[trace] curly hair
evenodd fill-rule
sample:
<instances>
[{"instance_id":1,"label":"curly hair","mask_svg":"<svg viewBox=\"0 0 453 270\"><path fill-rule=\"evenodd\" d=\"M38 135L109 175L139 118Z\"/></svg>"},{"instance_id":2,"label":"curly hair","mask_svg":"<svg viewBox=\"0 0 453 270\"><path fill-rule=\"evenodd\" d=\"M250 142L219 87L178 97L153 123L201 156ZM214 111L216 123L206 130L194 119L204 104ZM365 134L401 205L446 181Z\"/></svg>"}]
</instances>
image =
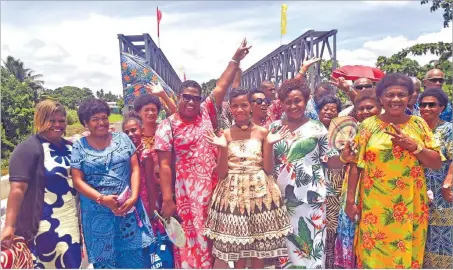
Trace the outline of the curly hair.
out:
<instances>
[{"instance_id":1,"label":"curly hair","mask_svg":"<svg viewBox=\"0 0 453 270\"><path fill-rule=\"evenodd\" d=\"M246 95L248 100L250 101L249 94L249 90L246 89L241 87L239 87L231 90L229 97L229 101L230 103L233 99L243 95Z\"/></svg>"},{"instance_id":2,"label":"curly hair","mask_svg":"<svg viewBox=\"0 0 453 270\"><path fill-rule=\"evenodd\" d=\"M407 88L408 92L408 95L411 96L414 92L414 84L411 78L408 76L401 73L392 73L386 75L377 83L376 88L376 93L377 97L382 97L382 96L387 88L394 86L398 86Z\"/></svg>"},{"instance_id":3,"label":"curly hair","mask_svg":"<svg viewBox=\"0 0 453 270\"><path fill-rule=\"evenodd\" d=\"M181 84L179 88L179 94L181 94L185 88L189 88L190 87L194 88L198 90L200 95L202 94L202 89L200 85L200 84L195 81L191 80L187 80L182 83Z\"/></svg>"},{"instance_id":4,"label":"curly hair","mask_svg":"<svg viewBox=\"0 0 453 270\"><path fill-rule=\"evenodd\" d=\"M259 94L257 93L265 95L264 91L263 91L259 89L254 88L252 89L248 92L248 98L251 103L252 99L252 98L254 94Z\"/></svg>"},{"instance_id":5,"label":"curly hair","mask_svg":"<svg viewBox=\"0 0 453 270\"><path fill-rule=\"evenodd\" d=\"M364 89L360 91L357 91L357 94L353 101L354 105L355 106L357 107L359 103L365 100L371 100L375 102L375 103L380 109L381 105L376 95L376 92L374 88L370 88L372 89Z\"/></svg>"},{"instance_id":6,"label":"curly hair","mask_svg":"<svg viewBox=\"0 0 453 270\"><path fill-rule=\"evenodd\" d=\"M288 96L291 91L296 90L300 91L305 101L307 102L309 98L310 94L310 90L307 85L304 79L298 79L295 78L284 81L278 89L278 96L281 101L284 101Z\"/></svg>"},{"instance_id":7,"label":"curly hair","mask_svg":"<svg viewBox=\"0 0 453 270\"><path fill-rule=\"evenodd\" d=\"M90 98L90 99L85 100L80 103L79 106L77 113L80 123L85 126L85 122L89 122L92 116L98 113L106 113L109 117L110 113L110 108L107 103L106 101L99 99L94 98Z\"/></svg>"},{"instance_id":8,"label":"curly hair","mask_svg":"<svg viewBox=\"0 0 453 270\"><path fill-rule=\"evenodd\" d=\"M125 126L127 122L132 121L136 121L136 122L141 128L142 124L142 120L141 118L136 111L132 110L129 110L124 116L122 123L122 128L124 131L124 126Z\"/></svg>"},{"instance_id":9,"label":"curly hair","mask_svg":"<svg viewBox=\"0 0 453 270\"><path fill-rule=\"evenodd\" d=\"M319 108L320 110L327 104L336 104L337 106L337 110L339 113L342 109L342 106L341 102L337 97L333 96L324 96L321 100L319 104Z\"/></svg>"},{"instance_id":10,"label":"curly hair","mask_svg":"<svg viewBox=\"0 0 453 270\"><path fill-rule=\"evenodd\" d=\"M426 97L434 97L438 100L439 106L443 106L445 108L442 110L445 110L448 104L448 97L446 93L440 88L429 88L420 94L419 98L419 102L420 102Z\"/></svg>"},{"instance_id":11,"label":"curly hair","mask_svg":"<svg viewBox=\"0 0 453 270\"><path fill-rule=\"evenodd\" d=\"M159 113L162 105L158 97L155 96L150 94L145 94L140 96L133 102L133 107L136 112L139 113L141 109L145 106L150 104L154 104L156 107Z\"/></svg>"}]
</instances>

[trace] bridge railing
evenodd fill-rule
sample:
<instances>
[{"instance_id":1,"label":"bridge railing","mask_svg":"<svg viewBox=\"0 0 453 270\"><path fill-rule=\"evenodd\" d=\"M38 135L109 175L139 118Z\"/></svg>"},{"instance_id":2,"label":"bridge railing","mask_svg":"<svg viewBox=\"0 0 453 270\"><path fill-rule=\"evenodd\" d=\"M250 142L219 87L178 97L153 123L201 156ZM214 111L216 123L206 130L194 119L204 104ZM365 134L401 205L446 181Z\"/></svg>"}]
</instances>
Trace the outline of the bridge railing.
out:
<instances>
[{"instance_id":1,"label":"bridge railing","mask_svg":"<svg viewBox=\"0 0 453 270\"><path fill-rule=\"evenodd\" d=\"M330 58L333 62L333 69L336 69L336 39L337 29L327 31L321 31L309 30L288 44L282 45L243 72L241 85L248 88L257 87L262 81L274 79L278 85L286 79L294 78L305 58L309 58L316 57L323 58L325 49L327 48ZM318 82L320 79L320 63L316 63L316 68L317 72L315 80ZM329 40L332 37L332 47Z\"/></svg>"},{"instance_id":2,"label":"bridge railing","mask_svg":"<svg viewBox=\"0 0 453 270\"><path fill-rule=\"evenodd\" d=\"M155 44L150 35L145 33L141 35L128 35L118 34L120 52L124 52L139 56L143 58L150 66L172 89L176 94L179 87L182 82L180 78L169 62L160 48ZM125 84L123 81L123 88L127 86Z\"/></svg>"}]
</instances>

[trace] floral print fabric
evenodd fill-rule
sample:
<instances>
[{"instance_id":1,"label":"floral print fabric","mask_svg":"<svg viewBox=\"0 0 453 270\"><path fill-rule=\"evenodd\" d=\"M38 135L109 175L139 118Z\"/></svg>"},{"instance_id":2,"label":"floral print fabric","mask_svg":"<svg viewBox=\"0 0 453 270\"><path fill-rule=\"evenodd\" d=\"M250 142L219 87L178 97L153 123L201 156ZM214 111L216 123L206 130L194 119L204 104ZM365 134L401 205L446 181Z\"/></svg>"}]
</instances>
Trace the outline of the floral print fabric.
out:
<instances>
[{"instance_id":1,"label":"floral print fabric","mask_svg":"<svg viewBox=\"0 0 453 270\"><path fill-rule=\"evenodd\" d=\"M359 268L420 268L423 263L424 248L426 239L429 211L426 184L422 166L415 156L411 153L398 146L393 146L391 141L392 137L384 132L395 132L390 125L380 120L376 115L365 120L359 126L355 141L358 146L358 159L357 166L363 169L360 179L360 195L359 207L361 211L360 220L357 227L355 248L357 256L357 263ZM410 136L419 143L423 143L427 148L439 151L439 147L431 131L424 120L416 116L411 116L407 123L398 125L402 132Z\"/></svg>"},{"instance_id":2,"label":"floral print fabric","mask_svg":"<svg viewBox=\"0 0 453 270\"><path fill-rule=\"evenodd\" d=\"M322 161L326 161L328 155L338 154L328 148L327 135L327 129L318 121L310 120L291 133L290 137L275 144L274 149L276 163L274 174L284 198L287 209L294 232L287 237L287 243L289 258L280 258L281 267L289 267L324 268L325 262L326 212L326 181ZM282 127L282 121L276 121L269 127L272 132Z\"/></svg>"},{"instance_id":3,"label":"floral print fabric","mask_svg":"<svg viewBox=\"0 0 453 270\"><path fill-rule=\"evenodd\" d=\"M212 95L201 104L201 111L195 120L188 122L184 121L177 113L164 120L158 127L155 137L155 150L169 152L174 148L176 159L176 175L175 192L177 213L182 219L182 224L187 240L185 247L179 249L179 255L175 260L176 267L189 268L212 268L212 258L207 239L203 234L210 199L218 178L215 171L218 152L217 147L211 146L203 136L209 130L213 131L217 123L217 113L214 99Z\"/></svg>"}]
</instances>

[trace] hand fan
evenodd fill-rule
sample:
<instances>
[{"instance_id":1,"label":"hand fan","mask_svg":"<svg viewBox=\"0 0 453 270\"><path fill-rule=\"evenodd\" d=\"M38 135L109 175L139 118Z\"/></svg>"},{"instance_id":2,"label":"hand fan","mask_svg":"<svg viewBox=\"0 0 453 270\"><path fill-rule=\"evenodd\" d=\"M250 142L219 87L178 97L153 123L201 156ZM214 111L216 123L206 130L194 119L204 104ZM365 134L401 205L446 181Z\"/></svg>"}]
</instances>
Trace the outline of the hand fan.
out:
<instances>
[{"instance_id":1,"label":"hand fan","mask_svg":"<svg viewBox=\"0 0 453 270\"><path fill-rule=\"evenodd\" d=\"M155 215L159 218L164 226L166 231L169 238L177 247L182 248L185 246L186 242L186 238L183 229L178 221L173 217L166 219L159 215L157 211L154 211Z\"/></svg>"},{"instance_id":2,"label":"hand fan","mask_svg":"<svg viewBox=\"0 0 453 270\"><path fill-rule=\"evenodd\" d=\"M348 142L352 142L356 134L357 130L357 122L354 118L347 116L339 117L332 119L329 127L328 134L328 139L329 147L333 148L339 151L343 149L345 144Z\"/></svg>"}]
</instances>

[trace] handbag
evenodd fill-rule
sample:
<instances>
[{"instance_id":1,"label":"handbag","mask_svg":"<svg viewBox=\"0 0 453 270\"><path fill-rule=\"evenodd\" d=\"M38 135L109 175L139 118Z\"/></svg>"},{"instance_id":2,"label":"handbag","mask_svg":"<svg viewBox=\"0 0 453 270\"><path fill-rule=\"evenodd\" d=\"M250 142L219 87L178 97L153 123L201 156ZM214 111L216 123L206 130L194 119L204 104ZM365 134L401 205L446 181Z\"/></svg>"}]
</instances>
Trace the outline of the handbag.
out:
<instances>
[{"instance_id":1,"label":"handbag","mask_svg":"<svg viewBox=\"0 0 453 270\"><path fill-rule=\"evenodd\" d=\"M162 234L159 232L157 232L157 241L150 246L150 258L151 264L150 269L174 269L174 263L173 244L169 239L167 234Z\"/></svg>"},{"instance_id":2,"label":"handbag","mask_svg":"<svg viewBox=\"0 0 453 270\"><path fill-rule=\"evenodd\" d=\"M1 269L33 269L33 260L31 252L27 245L27 244L24 238L19 236L14 236L11 243L11 247L7 247L2 240L1 247Z\"/></svg>"}]
</instances>

